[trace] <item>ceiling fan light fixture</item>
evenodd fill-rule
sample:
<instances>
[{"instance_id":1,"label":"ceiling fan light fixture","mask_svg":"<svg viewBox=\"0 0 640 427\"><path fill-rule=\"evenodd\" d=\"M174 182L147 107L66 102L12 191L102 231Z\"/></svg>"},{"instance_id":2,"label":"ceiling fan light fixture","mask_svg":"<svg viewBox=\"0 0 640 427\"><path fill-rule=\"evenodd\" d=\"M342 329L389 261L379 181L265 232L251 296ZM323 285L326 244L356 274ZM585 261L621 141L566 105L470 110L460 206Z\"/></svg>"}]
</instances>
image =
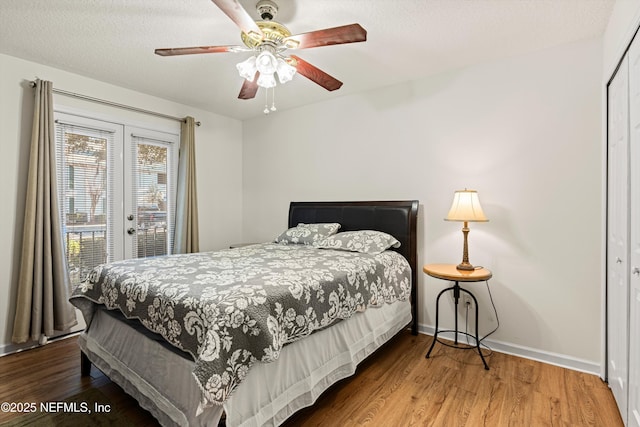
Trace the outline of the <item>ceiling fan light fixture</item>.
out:
<instances>
[{"instance_id":1,"label":"ceiling fan light fixture","mask_svg":"<svg viewBox=\"0 0 640 427\"><path fill-rule=\"evenodd\" d=\"M275 74L278 73L278 79L281 84L291 81L296 72L296 68L289 64L282 57L277 57L272 53L268 51L264 51L256 56L252 56L246 60L237 64L236 67L241 77L251 82L255 79L256 72L260 72L257 82L257 86L265 88L272 88L276 86Z\"/></svg>"},{"instance_id":2,"label":"ceiling fan light fixture","mask_svg":"<svg viewBox=\"0 0 640 427\"><path fill-rule=\"evenodd\" d=\"M277 71L278 77L281 84L291 81L296 73L296 68L290 65L282 59L280 57L278 60Z\"/></svg>"},{"instance_id":3,"label":"ceiling fan light fixture","mask_svg":"<svg viewBox=\"0 0 640 427\"><path fill-rule=\"evenodd\" d=\"M259 77L257 82L258 86L265 88L272 88L276 86L276 81L273 74L263 74L261 73Z\"/></svg>"},{"instance_id":4,"label":"ceiling fan light fixture","mask_svg":"<svg viewBox=\"0 0 640 427\"><path fill-rule=\"evenodd\" d=\"M256 62L256 56L252 56L244 61L237 64L236 67L238 71L240 76L251 82L254 80L257 71Z\"/></svg>"},{"instance_id":5,"label":"ceiling fan light fixture","mask_svg":"<svg viewBox=\"0 0 640 427\"><path fill-rule=\"evenodd\" d=\"M272 53L267 51L262 51L257 57L255 62L258 71L262 74L274 74L277 70L278 62L276 57Z\"/></svg>"}]
</instances>

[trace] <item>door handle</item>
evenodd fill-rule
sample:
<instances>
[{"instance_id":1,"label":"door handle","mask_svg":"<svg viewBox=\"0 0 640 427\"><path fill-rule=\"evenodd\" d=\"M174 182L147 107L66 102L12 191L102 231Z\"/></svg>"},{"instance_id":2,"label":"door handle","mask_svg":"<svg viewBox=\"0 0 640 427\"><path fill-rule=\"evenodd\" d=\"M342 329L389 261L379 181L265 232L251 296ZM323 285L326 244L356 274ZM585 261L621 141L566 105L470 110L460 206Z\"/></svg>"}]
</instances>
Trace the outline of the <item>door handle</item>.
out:
<instances>
[{"instance_id":1,"label":"door handle","mask_svg":"<svg viewBox=\"0 0 640 427\"><path fill-rule=\"evenodd\" d=\"M639 275L640 275L640 268L636 267L634 267L633 271L632 269L632 274Z\"/></svg>"},{"instance_id":2,"label":"door handle","mask_svg":"<svg viewBox=\"0 0 640 427\"><path fill-rule=\"evenodd\" d=\"M621 262L622 264L622 259L618 257L616 257L616 263L620 264Z\"/></svg>"},{"instance_id":3,"label":"door handle","mask_svg":"<svg viewBox=\"0 0 640 427\"><path fill-rule=\"evenodd\" d=\"M134 235L136 233L136 229L134 228L130 228L126 230L129 235Z\"/></svg>"}]
</instances>

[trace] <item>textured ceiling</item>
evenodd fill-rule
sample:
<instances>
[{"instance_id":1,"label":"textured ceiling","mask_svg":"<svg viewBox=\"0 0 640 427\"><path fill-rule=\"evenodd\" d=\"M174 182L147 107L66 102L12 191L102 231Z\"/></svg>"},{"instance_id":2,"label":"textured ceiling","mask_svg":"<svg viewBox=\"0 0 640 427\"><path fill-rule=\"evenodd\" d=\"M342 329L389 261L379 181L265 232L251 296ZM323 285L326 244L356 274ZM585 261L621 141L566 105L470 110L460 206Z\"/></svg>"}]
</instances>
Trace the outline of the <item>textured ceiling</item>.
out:
<instances>
[{"instance_id":1,"label":"textured ceiling","mask_svg":"<svg viewBox=\"0 0 640 427\"><path fill-rule=\"evenodd\" d=\"M330 93L301 76L275 90L277 106L281 110L431 75L449 69L602 35L613 7L614 0L277 0L280 10L275 20L287 26L293 34L359 22L368 32L368 42L316 48L296 51L297 55L344 82L341 89ZM239 119L261 116L264 105L264 89L260 90L254 100L238 100L237 96L242 83L234 65L249 56L247 52L167 57L159 57L153 53L155 48L240 44L240 32L230 19L209 0L0 0L0 53L48 65L117 85ZM239 1L256 20L255 0Z\"/></svg>"}]
</instances>

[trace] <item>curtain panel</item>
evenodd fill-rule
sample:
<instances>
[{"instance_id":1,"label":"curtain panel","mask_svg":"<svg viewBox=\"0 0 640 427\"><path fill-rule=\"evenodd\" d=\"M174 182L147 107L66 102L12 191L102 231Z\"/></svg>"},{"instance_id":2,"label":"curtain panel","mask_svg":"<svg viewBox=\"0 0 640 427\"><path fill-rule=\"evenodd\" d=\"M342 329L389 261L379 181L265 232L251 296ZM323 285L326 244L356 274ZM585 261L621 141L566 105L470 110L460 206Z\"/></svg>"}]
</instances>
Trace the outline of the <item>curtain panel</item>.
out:
<instances>
[{"instance_id":1,"label":"curtain panel","mask_svg":"<svg viewBox=\"0 0 640 427\"><path fill-rule=\"evenodd\" d=\"M65 254L58 200L55 158L55 143L53 113L52 82L36 80L35 99L25 208L21 258L12 341L16 343L22 343L30 340L39 340L46 336L54 335L55 331L65 331L77 324L75 310L68 300L70 293L70 283Z\"/></svg>"},{"instance_id":2,"label":"curtain panel","mask_svg":"<svg viewBox=\"0 0 640 427\"><path fill-rule=\"evenodd\" d=\"M195 121L193 117L186 117L181 126L181 136L179 152L177 189L175 234L174 243L174 253L193 253L199 251L198 210L197 203L196 178L195 149Z\"/></svg>"}]
</instances>

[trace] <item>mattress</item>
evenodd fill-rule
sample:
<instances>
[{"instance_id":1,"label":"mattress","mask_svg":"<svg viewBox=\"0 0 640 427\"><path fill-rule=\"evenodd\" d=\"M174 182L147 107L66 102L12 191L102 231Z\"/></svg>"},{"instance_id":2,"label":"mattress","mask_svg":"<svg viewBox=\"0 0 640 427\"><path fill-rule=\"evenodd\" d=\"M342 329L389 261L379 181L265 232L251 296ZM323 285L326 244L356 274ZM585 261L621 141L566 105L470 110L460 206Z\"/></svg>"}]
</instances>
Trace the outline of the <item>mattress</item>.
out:
<instances>
[{"instance_id":1,"label":"mattress","mask_svg":"<svg viewBox=\"0 0 640 427\"><path fill-rule=\"evenodd\" d=\"M222 406L207 407L199 414L200 391L193 376L194 362L180 353L166 349L162 343L101 311L97 311L89 329L80 336L79 341L81 348L94 364L157 418L163 426L217 426L224 410L227 426L278 426L299 409L312 405L320 395L334 383L355 373L358 364L411 322L411 307L409 301L398 301L378 307L374 307L284 347L276 361L268 363L256 363L244 380Z\"/></svg>"}]
</instances>

